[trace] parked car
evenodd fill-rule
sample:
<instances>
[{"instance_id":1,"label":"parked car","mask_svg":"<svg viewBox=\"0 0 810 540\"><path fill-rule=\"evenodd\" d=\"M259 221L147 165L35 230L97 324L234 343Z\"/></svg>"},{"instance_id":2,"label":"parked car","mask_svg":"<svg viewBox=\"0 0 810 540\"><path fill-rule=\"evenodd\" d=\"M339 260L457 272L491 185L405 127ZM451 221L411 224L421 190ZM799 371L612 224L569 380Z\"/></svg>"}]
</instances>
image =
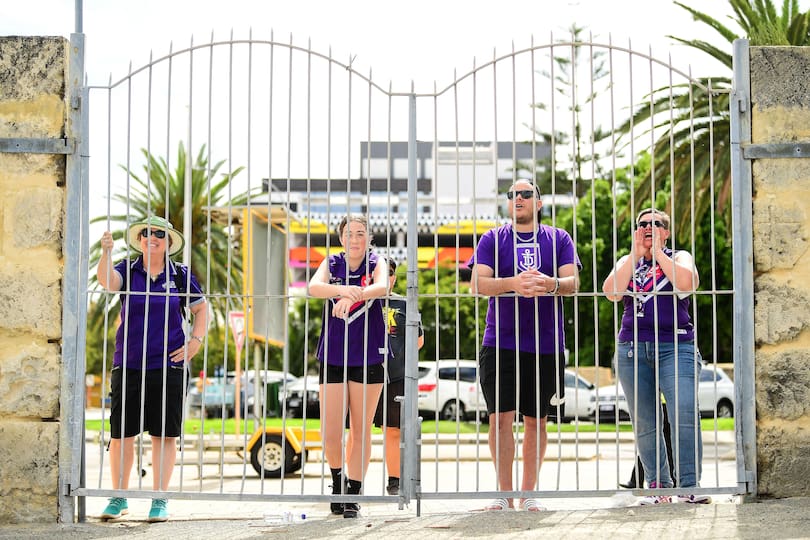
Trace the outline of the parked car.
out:
<instances>
[{"instance_id":1,"label":"parked car","mask_svg":"<svg viewBox=\"0 0 810 540\"><path fill-rule=\"evenodd\" d=\"M698 385L698 398L700 413L702 417L730 417L734 417L734 383L722 369L711 364L706 364L702 368ZM620 385L612 385L598 388L598 398L595 393L592 399L594 403L598 403L599 416L599 421L614 421L616 417L616 409L619 408L619 421L630 420L628 403Z\"/></svg>"},{"instance_id":2,"label":"parked car","mask_svg":"<svg viewBox=\"0 0 810 540\"><path fill-rule=\"evenodd\" d=\"M477 415L486 417L486 406L477 376L478 362L473 360L451 360L423 361L418 363L418 408L421 414L427 419L438 417L442 420L454 420L458 418L464 420Z\"/></svg>"},{"instance_id":3,"label":"parked car","mask_svg":"<svg viewBox=\"0 0 810 540\"><path fill-rule=\"evenodd\" d=\"M320 418L319 393L319 387L318 376L306 376L286 385L286 392L283 390L279 392L279 402L282 407L282 411L287 417L298 418L303 418L305 409L307 418Z\"/></svg>"},{"instance_id":4,"label":"parked car","mask_svg":"<svg viewBox=\"0 0 810 540\"><path fill-rule=\"evenodd\" d=\"M203 409L206 417L218 417L222 416L226 418L234 416L235 388L231 378L227 380L223 377L207 376L191 378L190 387L187 399L187 405L193 411Z\"/></svg>"},{"instance_id":5,"label":"parked car","mask_svg":"<svg viewBox=\"0 0 810 540\"><path fill-rule=\"evenodd\" d=\"M259 415L264 410L268 416L278 416L282 413L278 397L283 391L285 380L287 385L295 383L299 378L292 374L276 370L258 370L258 377L259 399L256 401L256 390L257 372L253 370L248 370L242 374L242 381L240 387L240 402L243 408L246 402L249 415L253 413L255 406L258 406ZM229 372L229 376L235 377L235 372ZM263 397L267 398L265 407Z\"/></svg>"},{"instance_id":6,"label":"parked car","mask_svg":"<svg viewBox=\"0 0 810 540\"><path fill-rule=\"evenodd\" d=\"M574 369L566 369L564 373L565 399L563 417L562 422L568 422L578 419L590 419L593 415L595 403L591 398L594 392L594 385L584 378L578 375ZM552 406L548 416L548 421L556 421L557 415L556 407Z\"/></svg>"},{"instance_id":7,"label":"parked car","mask_svg":"<svg viewBox=\"0 0 810 540\"><path fill-rule=\"evenodd\" d=\"M234 416L236 387L235 382L235 371L227 372L227 378L211 376L192 378L187 401L190 409L198 409L202 407L204 401L206 416L213 417L220 417L224 409L226 418ZM272 394L266 409L268 415L275 414L279 411L275 408L278 400L274 397L285 379L289 384L298 380L296 376L281 371L271 370L258 370L259 389L260 395ZM257 376L255 370L247 370L241 374L240 395L240 406L242 411L247 407L248 414L253 414L255 398ZM262 408L263 404L260 398L258 405ZM203 380L206 386L203 392Z\"/></svg>"},{"instance_id":8,"label":"parked car","mask_svg":"<svg viewBox=\"0 0 810 540\"><path fill-rule=\"evenodd\" d=\"M617 381L611 384L595 388L590 399L593 404L592 415L591 419L602 423L615 422L618 415L619 421L626 421L630 420L629 409L626 398L623 392L621 385Z\"/></svg>"},{"instance_id":9,"label":"parked car","mask_svg":"<svg viewBox=\"0 0 810 540\"><path fill-rule=\"evenodd\" d=\"M705 364L701 372L698 388L698 394L701 416L706 417L713 417L715 413L719 418L730 418L734 416L734 383L724 370L711 364Z\"/></svg>"}]
</instances>

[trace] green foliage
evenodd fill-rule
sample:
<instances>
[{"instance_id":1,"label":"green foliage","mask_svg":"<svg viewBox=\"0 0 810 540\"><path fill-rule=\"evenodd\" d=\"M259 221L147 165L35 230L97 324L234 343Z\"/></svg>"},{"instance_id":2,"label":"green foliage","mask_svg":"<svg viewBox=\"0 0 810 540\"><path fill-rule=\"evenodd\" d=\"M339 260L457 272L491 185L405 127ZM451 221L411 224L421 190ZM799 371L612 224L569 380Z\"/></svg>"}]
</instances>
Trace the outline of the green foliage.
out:
<instances>
[{"instance_id":1,"label":"green foliage","mask_svg":"<svg viewBox=\"0 0 810 540\"><path fill-rule=\"evenodd\" d=\"M291 374L300 375L311 372L317 373L318 366L317 351L318 340L321 333L324 304L324 300L316 298L296 298L291 302L289 312L289 370Z\"/></svg>"},{"instance_id":2,"label":"green foliage","mask_svg":"<svg viewBox=\"0 0 810 540\"><path fill-rule=\"evenodd\" d=\"M425 343L420 352L420 358L425 360L455 358L476 360L485 325L487 299L472 296L469 283L460 281L455 267L442 267L418 271L419 309L425 336ZM404 278L396 284L404 288Z\"/></svg>"},{"instance_id":3,"label":"green foliage","mask_svg":"<svg viewBox=\"0 0 810 540\"><path fill-rule=\"evenodd\" d=\"M731 82L727 72L717 77L703 78L694 83L663 87L653 91L646 101L619 130L636 138L647 139L654 125L657 131L653 160L654 166L649 173L641 177L635 187L637 200L649 199L652 192L659 192L659 186L670 180L673 187L665 209L674 217L681 209L694 206L696 222L715 210L725 221L725 228L730 231L731 153L729 110L729 93ZM693 18L715 30L727 43L720 47L705 41L667 36L678 42L706 53L716 59L730 71L732 67L731 45L735 39L746 37L753 46L779 45L810 46L810 11L801 13L797 0L784 0L780 14L770 0L728 0L735 15L732 19L744 33L739 35L715 19L680 2L674 3L692 14ZM672 225L676 234L682 235L690 225L689 220L679 220ZM632 208L627 207L618 219L623 220L632 217ZM631 134L631 126L651 126ZM657 185L652 187L653 178ZM699 85L710 90L702 90Z\"/></svg>"},{"instance_id":4,"label":"green foliage","mask_svg":"<svg viewBox=\"0 0 810 540\"><path fill-rule=\"evenodd\" d=\"M185 186L189 155L180 142L173 170L164 158L155 156L145 149L141 150L145 160L143 176L122 166L132 181L127 192L110 194L111 198L129 213L92 218L91 223L107 222L117 245L112 260L117 261L127 256L126 233L129 224L143 219L150 215L166 216L176 229L183 233L191 252L190 267L205 291L234 294L242 291L242 258L238 251L238 239L231 237L226 225L215 222L205 208L245 204L250 196L248 192L229 195L232 181L244 168L240 167L228 172L220 173L224 160L210 165L204 144L191 164L191 219L192 229L190 234L183 230L183 215L186 204ZM101 370L99 349L91 351L90 346L99 346L98 337L104 334L103 324L116 326L120 307L117 294L100 293L89 304L87 326L89 366ZM216 295L207 297L214 315L213 326L218 331L230 308L231 297ZM90 249L89 267L94 270L102 253L98 240ZM98 286L94 272L90 279L92 286Z\"/></svg>"}]
</instances>

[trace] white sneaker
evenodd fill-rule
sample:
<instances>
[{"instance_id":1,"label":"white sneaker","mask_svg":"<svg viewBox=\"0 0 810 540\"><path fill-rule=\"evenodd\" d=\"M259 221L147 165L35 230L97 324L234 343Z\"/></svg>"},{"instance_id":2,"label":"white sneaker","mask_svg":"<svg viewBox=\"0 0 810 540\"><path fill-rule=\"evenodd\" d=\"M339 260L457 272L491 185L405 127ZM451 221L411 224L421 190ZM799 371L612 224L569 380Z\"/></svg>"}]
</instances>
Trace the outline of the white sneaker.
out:
<instances>
[{"instance_id":1,"label":"white sneaker","mask_svg":"<svg viewBox=\"0 0 810 540\"><path fill-rule=\"evenodd\" d=\"M638 502L638 506L643 506L663 504L667 504L672 502L672 497L668 495L649 495L641 498ZM656 482L651 482L649 487L652 489L656 489L658 486Z\"/></svg>"},{"instance_id":2,"label":"white sneaker","mask_svg":"<svg viewBox=\"0 0 810 540\"><path fill-rule=\"evenodd\" d=\"M650 495L641 498L638 502L639 506L655 505L660 504L667 504L672 502L671 496L663 495L659 496Z\"/></svg>"}]
</instances>

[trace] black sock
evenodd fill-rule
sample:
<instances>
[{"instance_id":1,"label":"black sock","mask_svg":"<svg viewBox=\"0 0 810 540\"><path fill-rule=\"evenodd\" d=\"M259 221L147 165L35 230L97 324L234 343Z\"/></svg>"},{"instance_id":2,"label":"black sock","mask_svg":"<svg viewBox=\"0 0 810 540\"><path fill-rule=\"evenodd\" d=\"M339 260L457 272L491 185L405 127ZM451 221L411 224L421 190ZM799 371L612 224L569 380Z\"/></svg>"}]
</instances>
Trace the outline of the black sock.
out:
<instances>
[{"instance_id":1,"label":"black sock","mask_svg":"<svg viewBox=\"0 0 810 540\"><path fill-rule=\"evenodd\" d=\"M360 494L361 492L362 482L360 481L349 479L348 482L348 489L347 494Z\"/></svg>"},{"instance_id":2,"label":"black sock","mask_svg":"<svg viewBox=\"0 0 810 540\"><path fill-rule=\"evenodd\" d=\"M333 488L333 494L343 494L343 476L341 468L330 468L333 482L332 486Z\"/></svg>"},{"instance_id":3,"label":"black sock","mask_svg":"<svg viewBox=\"0 0 810 540\"><path fill-rule=\"evenodd\" d=\"M399 477L391 476L389 476L388 479L388 483L389 485L393 483L399 483Z\"/></svg>"}]
</instances>

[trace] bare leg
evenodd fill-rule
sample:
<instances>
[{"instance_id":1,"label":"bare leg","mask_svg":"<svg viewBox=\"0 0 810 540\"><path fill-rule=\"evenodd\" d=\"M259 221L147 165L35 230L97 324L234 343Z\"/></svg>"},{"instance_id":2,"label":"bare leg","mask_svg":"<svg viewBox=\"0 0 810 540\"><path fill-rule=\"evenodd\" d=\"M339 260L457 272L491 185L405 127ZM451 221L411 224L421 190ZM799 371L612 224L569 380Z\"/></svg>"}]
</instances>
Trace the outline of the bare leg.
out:
<instances>
[{"instance_id":1,"label":"bare leg","mask_svg":"<svg viewBox=\"0 0 810 540\"><path fill-rule=\"evenodd\" d=\"M342 447L344 438L345 411L343 407L345 385L341 383L320 384L321 429L323 442L323 453L330 468L335 469L342 469ZM348 460L349 450L348 447L346 454Z\"/></svg>"},{"instance_id":2,"label":"bare leg","mask_svg":"<svg viewBox=\"0 0 810 540\"><path fill-rule=\"evenodd\" d=\"M390 427L386 427L385 435L386 453L385 458L387 471L389 476L400 477L400 470L401 466L400 461L400 442L401 432L400 428Z\"/></svg>"},{"instance_id":3,"label":"bare leg","mask_svg":"<svg viewBox=\"0 0 810 540\"><path fill-rule=\"evenodd\" d=\"M151 436L152 446L153 478L153 490L158 491L167 491L168 489L176 459L176 437L169 437Z\"/></svg>"},{"instance_id":4,"label":"bare leg","mask_svg":"<svg viewBox=\"0 0 810 540\"><path fill-rule=\"evenodd\" d=\"M538 418L534 417L524 416L523 419L525 428L523 442L523 473L521 490L528 491L536 489L537 485L537 477L545 455L547 444L546 417Z\"/></svg>"},{"instance_id":5,"label":"bare leg","mask_svg":"<svg viewBox=\"0 0 810 540\"><path fill-rule=\"evenodd\" d=\"M513 491L512 471L515 454L515 442L512 428L515 417L515 411L490 414L490 426L488 440L491 454L496 471L498 482L498 489L502 491ZM509 507L513 507L513 498L508 498Z\"/></svg>"},{"instance_id":6,"label":"bare leg","mask_svg":"<svg viewBox=\"0 0 810 540\"><path fill-rule=\"evenodd\" d=\"M122 445L122 439L111 439L109 448L112 483L113 489L128 489L129 485L129 481L134 460L134 441L135 437L127 437L123 439L123 462L121 453Z\"/></svg>"},{"instance_id":7,"label":"bare leg","mask_svg":"<svg viewBox=\"0 0 810 540\"><path fill-rule=\"evenodd\" d=\"M365 385L361 383L348 382L349 393L350 425L349 431L351 454L347 453L347 477L351 480L357 480L362 481L370 463L372 422L383 387L382 383Z\"/></svg>"}]
</instances>

